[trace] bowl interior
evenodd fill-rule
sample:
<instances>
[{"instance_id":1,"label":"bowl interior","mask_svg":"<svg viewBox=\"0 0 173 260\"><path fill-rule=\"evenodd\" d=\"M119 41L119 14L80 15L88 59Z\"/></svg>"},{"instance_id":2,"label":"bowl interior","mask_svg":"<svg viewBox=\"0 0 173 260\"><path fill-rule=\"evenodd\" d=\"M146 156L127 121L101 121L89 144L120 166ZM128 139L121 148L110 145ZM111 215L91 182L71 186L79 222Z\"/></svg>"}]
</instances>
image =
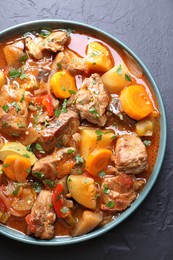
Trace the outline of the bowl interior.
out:
<instances>
[{"instance_id":1,"label":"bowl interior","mask_svg":"<svg viewBox=\"0 0 173 260\"><path fill-rule=\"evenodd\" d=\"M24 242L32 244L43 245L64 245L84 241L95 237L102 234L115 227L124 220L140 205L147 195L153 186L158 176L163 160L165 152L167 135L166 119L164 107L160 93L156 84L153 78L148 70L141 60L124 44L112 36L98 29L88 25L72 21L56 20L40 20L26 23L15 26L0 32L0 42L1 42L15 35L21 34L31 30L37 30L46 27L57 28L72 29L83 32L88 34L92 34L106 42L112 46L118 46L126 51L136 60L143 70L157 100L158 105L160 113L160 142L158 154L156 162L152 174L144 188L137 199L133 202L130 208L129 208L119 216L115 219L109 223L85 235L77 237L61 237L55 238L49 241L37 240L24 234L7 227L0 225L0 233L14 239Z\"/></svg>"}]
</instances>

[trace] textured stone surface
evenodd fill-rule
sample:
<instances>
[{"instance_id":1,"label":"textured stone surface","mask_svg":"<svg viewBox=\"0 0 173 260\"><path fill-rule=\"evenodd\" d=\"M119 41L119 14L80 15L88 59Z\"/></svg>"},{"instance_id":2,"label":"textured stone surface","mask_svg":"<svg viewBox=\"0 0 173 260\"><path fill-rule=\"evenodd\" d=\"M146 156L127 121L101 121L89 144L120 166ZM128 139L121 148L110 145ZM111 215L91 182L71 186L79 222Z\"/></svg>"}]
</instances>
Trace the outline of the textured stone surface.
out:
<instances>
[{"instance_id":1,"label":"textured stone surface","mask_svg":"<svg viewBox=\"0 0 173 260\"><path fill-rule=\"evenodd\" d=\"M0 260L11 259L15 260L24 258L25 260L45 258L43 259L84 259L115 260L134 260L138 259L143 260L169 260L173 259L173 154L173 87L172 82L173 72L173 0L97 0L93 1L89 0L67 0L61 1L57 0L1 0L0 9L0 30L19 23L37 19L52 18L74 20L86 23L97 27L106 31L121 40L131 48L143 61L151 72L155 79L161 92L167 113L168 125L168 142L165 159L157 181L149 195L142 204L129 218L116 228L97 238L82 243L64 247L45 248L22 244L4 237L0 236Z\"/></svg>"}]
</instances>

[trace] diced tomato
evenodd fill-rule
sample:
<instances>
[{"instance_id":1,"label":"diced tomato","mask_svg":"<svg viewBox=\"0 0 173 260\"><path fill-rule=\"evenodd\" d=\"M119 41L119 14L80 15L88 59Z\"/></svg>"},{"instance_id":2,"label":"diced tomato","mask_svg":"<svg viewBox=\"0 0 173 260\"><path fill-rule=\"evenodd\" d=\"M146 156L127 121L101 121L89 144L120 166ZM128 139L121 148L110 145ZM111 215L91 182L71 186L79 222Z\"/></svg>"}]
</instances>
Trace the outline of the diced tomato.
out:
<instances>
[{"instance_id":1,"label":"diced tomato","mask_svg":"<svg viewBox=\"0 0 173 260\"><path fill-rule=\"evenodd\" d=\"M6 210L6 206L2 199L0 199L0 212L5 212Z\"/></svg>"},{"instance_id":2,"label":"diced tomato","mask_svg":"<svg viewBox=\"0 0 173 260\"><path fill-rule=\"evenodd\" d=\"M48 93L47 95L39 96L34 98L35 103L37 103L39 105L43 105L47 111L49 116L50 116L50 117L54 115L54 110L51 97Z\"/></svg>"},{"instance_id":3,"label":"diced tomato","mask_svg":"<svg viewBox=\"0 0 173 260\"><path fill-rule=\"evenodd\" d=\"M36 225L32 222L31 218L31 214L28 214L25 218L26 222L29 226L30 231L33 233L37 232L36 231Z\"/></svg>"},{"instance_id":4,"label":"diced tomato","mask_svg":"<svg viewBox=\"0 0 173 260\"><path fill-rule=\"evenodd\" d=\"M54 190L53 192L52 201L54 210L58 217L61 218L63 217L63 212L62 214L61 210L62 209L64 205L64 201L63 194L62 193L64 189L62 185L61 184L57 184L57 185Z\"/></svg>"}]
</instances>

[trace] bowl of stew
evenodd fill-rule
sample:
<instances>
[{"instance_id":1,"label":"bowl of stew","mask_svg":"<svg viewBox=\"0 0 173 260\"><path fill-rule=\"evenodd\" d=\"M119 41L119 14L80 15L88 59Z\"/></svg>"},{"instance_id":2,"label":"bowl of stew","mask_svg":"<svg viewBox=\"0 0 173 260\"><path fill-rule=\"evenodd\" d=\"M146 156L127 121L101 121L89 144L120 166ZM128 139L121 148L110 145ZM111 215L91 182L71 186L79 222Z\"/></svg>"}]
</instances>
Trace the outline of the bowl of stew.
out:
<instances>
[{"instance_id":1,"label":"bowl of stew","mask_svg":"<svg viewBox=\"0 0 173 260\"><path fill-rule=\"evenodd\" d=\"M129 216L142 202L150 191L156 180L160 170L164 156L166 144L166 119L163 103L157 86L149 71L137 56L124 44L109 34L91 26L73 21L51 20L41 20L18 25L0 32L0 168L0 233L14 239L28 243L42 245L62 245L84 241L102 234L115 227Z\"/></svg>"}]
</instances>

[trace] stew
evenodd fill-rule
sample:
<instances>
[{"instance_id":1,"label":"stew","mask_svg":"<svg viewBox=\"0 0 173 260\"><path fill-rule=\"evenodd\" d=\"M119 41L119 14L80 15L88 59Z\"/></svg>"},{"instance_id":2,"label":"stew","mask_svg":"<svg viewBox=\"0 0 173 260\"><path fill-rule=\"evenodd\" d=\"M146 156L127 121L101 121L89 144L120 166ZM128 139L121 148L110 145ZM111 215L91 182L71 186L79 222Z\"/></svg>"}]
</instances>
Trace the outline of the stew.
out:
<instances>
[{"instance_id":1,"label":"stew","mask_svg":"<svg viewBox=\"0 0 173 260\"><path fill-rule=\"evenodd\" d=\"M42 239L50 239L56 236L78 236L86 233L109 222L131 206L150 177L157 156L159 141L159 113L155 97L139 64L124 50L117 46L112 46L92 35L87 35L80 32L62 29L52 30L48 28L44 28L39 31L27 32L23 35L17 36L0 43L0 174L0 223L18 230L26 234Z\"/></svg>"}]
</instances>

